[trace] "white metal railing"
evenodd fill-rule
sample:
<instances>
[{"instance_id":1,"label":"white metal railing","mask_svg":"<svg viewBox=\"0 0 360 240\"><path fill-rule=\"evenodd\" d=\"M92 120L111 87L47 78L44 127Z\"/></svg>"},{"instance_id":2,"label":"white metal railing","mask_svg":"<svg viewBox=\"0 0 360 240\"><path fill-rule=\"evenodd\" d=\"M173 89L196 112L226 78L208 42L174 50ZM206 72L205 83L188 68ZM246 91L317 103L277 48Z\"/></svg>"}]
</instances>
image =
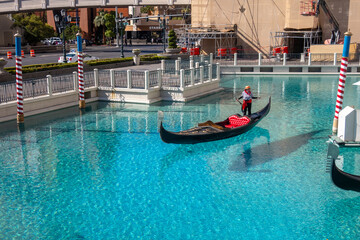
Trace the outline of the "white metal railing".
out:
<instances>
[{"instance_id":1,"label":"white metal railing","mask_svg":"<svg viewBox=\"0 0 360 240\"><path fill-rule=\"evenodd\" d=\"M97 88L101 90L114 89L144 89L146 90L154 88L173 87L178 87L182 89L196 85L217 80L220 80L220 64L209 64L209 59L198 57L202 62L195 62L194 67L189 67L186 69L177 70L180 65L179 59L172 65L177 67L165 69L160 69L153 71L116 70L112 69L108 70L102 70L94 69L94 71L84 73L85 90L92 88ZM24 86L25 98L41 96L51 96L54 94L59 94L71 91L78 92L78 81L77 72L73 72L73 74L60 76L55 76L47 75L45 79L24 80ZM15 101L16 99L16 90L14 81L13 82L0 83L0 104ZM166 64L164 61L161 66L165 68ZM190 59L189 64L194 60Z\"/></svg>"},{"instance_id":2,"label":"white metal railing","mask_svg":"<svg viewBox=\"0 0 360 240\"><path fill-rule=\"evenodd\" d=\"M222 65L234 65L232 66L247 65L259 66L274 65L290 66L303 65L309 65L307 66L316 65L331 65L335 66L340 64L341 60L341 53L312 53L304 54L306 53L296 54L290 54L286 53L273 55L269 58L264 56L264 54L260 53L248 54L238 53L234 53L234 54L224 59L220 59L216 61ZM353 53L349 55L349 64L354 66L355 65L360 66L359 56Z\"/></svg>"}]
</instances>

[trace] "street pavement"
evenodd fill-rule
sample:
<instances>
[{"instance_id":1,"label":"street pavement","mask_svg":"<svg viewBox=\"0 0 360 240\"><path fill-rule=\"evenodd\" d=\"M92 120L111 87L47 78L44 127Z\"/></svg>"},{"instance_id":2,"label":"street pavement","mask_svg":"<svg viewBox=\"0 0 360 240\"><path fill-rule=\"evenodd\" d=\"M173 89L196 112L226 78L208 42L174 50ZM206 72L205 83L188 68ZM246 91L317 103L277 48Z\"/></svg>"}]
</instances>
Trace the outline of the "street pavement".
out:
<instances>
[{"instance_id":1,"label":"street pavement","mask_svg":"<svg viewBox=\"0 0 360 240\"><path fill-rule=\"evenodd\" d=\"M121 47L111 46L87 46L83 51L83 52L101 59L110 58L117 58L121 57ZM31 57L27 54L22 60L22 66L28 65L50 63L57 63L59 57L64 55L61 51L56 53L35 53L36 57ZM163 49L163 44L149 44L147 45L141 45L123 46L124 57L130 57L135 55L132 52L133 49L141 49L141 55L157 53L162 53ZM15 59L5 59L9 62L4 67L15 67Z\"/></svg>"}]
</instances>

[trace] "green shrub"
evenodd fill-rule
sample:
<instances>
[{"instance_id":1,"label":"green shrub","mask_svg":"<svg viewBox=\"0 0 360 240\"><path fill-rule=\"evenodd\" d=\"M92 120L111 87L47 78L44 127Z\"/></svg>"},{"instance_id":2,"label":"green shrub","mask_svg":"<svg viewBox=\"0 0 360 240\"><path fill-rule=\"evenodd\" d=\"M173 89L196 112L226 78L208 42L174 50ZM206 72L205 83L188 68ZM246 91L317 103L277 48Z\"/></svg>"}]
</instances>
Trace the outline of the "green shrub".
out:
<instances>
[{"instance_id":1,"label":"green shrub","mask_svg":"<svg viewBox=\"0 0 360 240\"><path fill-rule=\"evenodd\" d=\"M38 71L42 71L67 68L74 67L75 67L79 64L77 63L50 63L46 64L42 64L26 65L22 67L22 72L25 73L29 73ZM126 58L118 58L104 59L85 61L86 64L92 66L108 64L124 62L129 62L133 61L133 57L128 57ZM144 55L140 56L141 61L154 61L164 59L168 59L165 57L160 57L155 54L146 54L148 55ZM14 67L7 67L3 69L13 75L17 74L16 73L16 68Z\"/></svg>"},{"instance_id":2,"label":"green shrub","mask_svg":"<svg viewBox=\"0 0 360 240\"><path fill-rule=\"evenodd\" d=\"M128 57L126 58L116 58L106 59L102 59L86 61L85 63L88 65L92 66L108 64L124 62L127 62L132 61L132 57Z\"/></svg>"},{"instance_id":3,"label":"green shrub","mask_svg":"<svg viewBox=\"0 0 360 240\"><path fill-rule=\"evenodd\" d=\"M149 54L147 55L141 55L140 58L141 61L155 61L164 59L168 59L168 57L164 57L158 56L155 54Z\"/></svg>"},{"instance_id":4,"label":"green shrub","mask_svg":"<svg viewBox=\"0 0 360 240\"><path fill-rule=\"evenodd\" d=\"M67 64L61 63L51 63L47 64L42 64L26 65L22 67L22 72L25 73L29 73L39 71L43 71L57 69L61 69L66 68L73 67L77 66L77 63L65 63ZM6 67L8 68L4 68L4 70L14 75L16 74L16 68L14 67Z\"/></svg>"},{"instance_id":5,"label":"green shrub","mask_svg":"<svg viewBox=\"0 0 360 240\"><path fill-rule=\"evenodd\" d=\"M173 49L176 48L177 48L177 38L174 30L172 30L174 29L170 30L168 36L169 48Z\"/></svg>"}]
</instances>

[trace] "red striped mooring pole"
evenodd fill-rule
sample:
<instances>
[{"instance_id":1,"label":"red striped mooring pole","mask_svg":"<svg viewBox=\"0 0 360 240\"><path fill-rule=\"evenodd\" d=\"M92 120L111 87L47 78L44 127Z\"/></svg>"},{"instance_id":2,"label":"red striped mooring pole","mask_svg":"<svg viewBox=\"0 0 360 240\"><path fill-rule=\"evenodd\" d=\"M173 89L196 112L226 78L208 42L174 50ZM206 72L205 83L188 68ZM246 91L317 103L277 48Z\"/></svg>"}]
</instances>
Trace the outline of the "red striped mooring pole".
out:
<instances>
[{"instance_id":1,"label":"red striped mooring pole","mask_svg":"<svg viewBox=\"0 0 360 240\"><path fill-rule=\"evenodd\" d=\"M16 68L16 83L17 103L17 123L22 123L24 122L23 101L23 86L22 75L22 71L21 42L21 36L18 32L14 35L15 37L15 48Z\"/></svg>"},{"instance_id":2,"label":"red striped mooring pole","mask_svg":"<svg viewBox=\"0 0 360 240\"><path fill-rule=\"evenodd\" d=\"M334 118L333 122L333 126L332 130L333 134L336 134L338 129L338 120L339 114L342 108L344 94L346 78L347 69L348 63L349 51L351 36L352 36L351 32L346 32L345 35L341 65L340 70L339 83L338 87L336 105Z\"/></svg>"},{"instance_id":3,"label":"red striped mooring pole","mask_svg":"<svg viewBox=\"0 0 360 240\"><path fill-rule=\"evenodd\" d=\"M82 44L82 38L80 33L78 33L76 34L77 38L77 42L78 60L78 75L79 93L79 108L85 108L85 98L84 94L85 90L84 82L83 67L83 63Z\"/></svg>"}]
</instances>

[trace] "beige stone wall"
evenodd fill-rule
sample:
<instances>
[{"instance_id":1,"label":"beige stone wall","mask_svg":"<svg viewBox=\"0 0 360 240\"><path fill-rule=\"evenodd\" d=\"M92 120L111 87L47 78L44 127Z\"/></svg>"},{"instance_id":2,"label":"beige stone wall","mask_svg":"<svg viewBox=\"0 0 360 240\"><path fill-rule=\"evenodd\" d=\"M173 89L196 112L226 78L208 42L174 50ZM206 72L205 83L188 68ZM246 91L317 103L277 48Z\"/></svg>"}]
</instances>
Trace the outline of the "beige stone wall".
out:
<instances>
[{"instance_id":1,"label":"beige stone wall","mask_svg":"<svg viewBox=\"0 0 360 240\"><path fill-rule=\"evenodd\" d=\"M340 61L342 57L343 49L343 44L334 44L330 45L318 44L316 45L312 45L310 49L310 51L312 55L311 59L313 60L311 61L333 61L334 57L334 53L337 53L337 61ZM349 47L349 55L348 59L351 61L355 60L357 57L356 53L358 50L358 44L356 43L351 43Z\"/></svg>"},{"instance_id":2,"label":"beige stone wall","mask_svg":"<svg viewBox=\"0 0 360 240\"><path fill-rule=\"evenodd\" d=\"M301 12L308 12L308 10L313 10L311 9L310 8L310 4L308 5L309 9L305 8L301 8L301 1L297 0L287 0L286 2L285 23L284 30L305 30L316 29L318 25L318 18L314 16L308 15L303 15L299 13Z\"/></svg>"},{"instance_id":3,"label":"beige stone wall","mask_svg":"<svg viewBox=\"0 0 360 240\"><path fill-rule=\"evenodd\" d=\"M14 41L14 37L13 37L16 32L16 31L10 28L12 24L12 21L5 15L0 15L0 46L4 47L15 44Z\"/></svg>"},{"instance_id":4,"label":"beige stone wall","mask_svg":"<svg viewBox=\"0 0 360 240\"><path fill-rule=\"evenodd\" d=\"M359 12L360 8L360 2L359 0L353 1L355 0L351 0L349 6L348 20L347 28L343 28L341 29L343 32L344 33L349 30L352 32L352 42L355 42L360 43L360 27L359 29L360 23L360 16Z\"/></svg>"},{"instance_id":5,"label":"beige stone wall","mask_svg":"<svg viewBox=\"0 0 360 240\"><path fill-rule=\"evenodd\" d=\"M192 0L192 23L193 27L207 27L211 26L220 29L227 25L237 25L237 46L242 46L246 52L259 52L268 53L272 43L270 35L271 32L292 30L303 30L317 29L322 30L322 36L323 40L330 38L333 27L330 23L323 10L321 9L320 17L308 16L304 16L300 14L300 0L270 0L272 1L258 0L237 1L231 0ZM358 13L360 8L360 0L326 0L328 7L339 23L342 39L345 32L350 29L353 34L352 38L352 42L360 42L360 14Z\"/></svg>"},{"instance_id":6,"label":"beige stone wall","mask_svg":"<svg viewBox=\"0 0 360 240\"><path fill-rule=\"evenodd\" d=\"M285 22L286 4L286 0L261 1L259 0L247 1L219 0L192 0L192 23L193 27L207 27L211 26L220 30L225 28L227 26L237 24L237 34L238 38L237 45L242 47L246 52L261 52L268 53L270 46L270 32L277 31L283 31Z\"/></svg>"}]
</instances>

